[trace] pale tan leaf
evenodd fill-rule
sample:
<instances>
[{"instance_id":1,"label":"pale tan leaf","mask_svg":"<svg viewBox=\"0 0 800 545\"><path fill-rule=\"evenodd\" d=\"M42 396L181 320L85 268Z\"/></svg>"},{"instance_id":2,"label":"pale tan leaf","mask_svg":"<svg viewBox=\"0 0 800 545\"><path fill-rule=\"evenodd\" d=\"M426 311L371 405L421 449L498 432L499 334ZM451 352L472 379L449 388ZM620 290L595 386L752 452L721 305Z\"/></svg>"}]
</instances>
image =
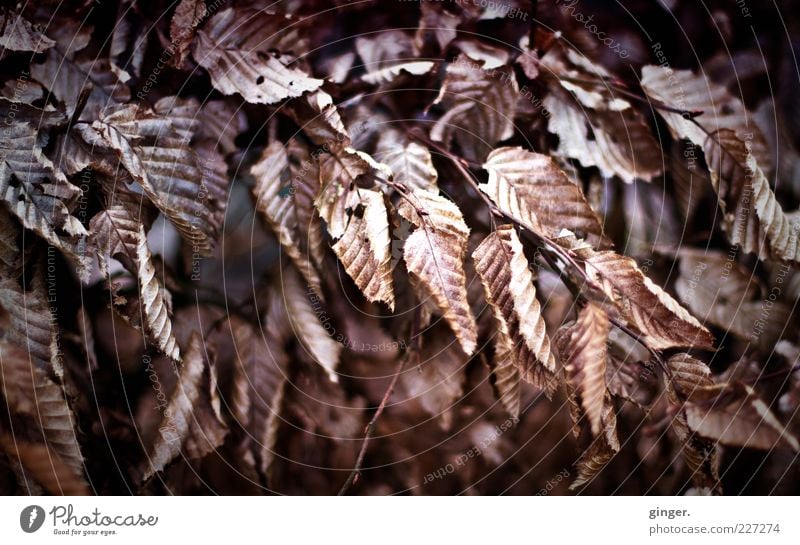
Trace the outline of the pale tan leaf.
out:
<instances>
[{"instance_id":1,"label":"pale tan leaf","mask_svg":"<svg viewBox=\"0 0 800 545\"><path fill-rule=\"evenodd\" d=\"M556 42L539 61L539 66L544 79L550 84L551 90L563 98L564 94L559 92L559 87L568 92L584 107L599 111L620 111L632 108L629 102L614 95L605 79L611 76L609 72L601 65L591 61L585 55L564 43Z\"/></svg>"},{"instance_id":2,"label":"pale tan leaf","mask_svg":"<svg viewBox=\"0 0 800 545\"><path fill-rule=\"evenodd\" d=\"M228 430L221 418L220 403L216 390L216 374L213 363L208 354L208 348L198 333L193 331L185 351L184 361L179 371L179 379L171 395L158 431L159 435L149 449L149 453L143 468L143 480L147 480L157 473L164 470L181 453L189 459L200 459L221 445Z\"/></svg>"},{"instance_id":3,"label":"pale tan leaf","mask_svg":"<svg viewBox=\"0 0 800 545\"><path fill-rule=\"evenodd\" d=\"M522 378L551 394L554 388L555 358L551 351L550 342L533 282L533 277L521 243L513 227L503 225L485 238L472 254L476 271L484 287L486 299L492 307L501 341L501 353L506 352L509 348Z\"/></svg>"},{"instance_id":4,"label":"pale tan leaf","mask_svg":"<svg viewBox=\"0 0 800 545\"><path fill-rule=\"evenodd\" d=\"M319 180L320 190L315 202L321 218L325 221L329 234L335 239L339 239L344 235L349 219L348 208L353 199L352 194L357 192L357 181L371 172L370 163L365 159L366 154L359 152L350 148L346 148L340 153L325 154L319 157Z\"/></svg>"},{"instance_id":5,"label":"pale tan leaf","mask_svg":"<svg viewBox=\"0 0 800 545\"><path fill-rule=\"evenodd\" d=\"M255 179L255 184L252 189L256 209L266 221L270 228L276 235L283 251L287 254L306 280L316 293L321 294L320 280L319 275L309 255L303 255L298 239L300 234L296 214L296 200L287 192L287 188L291 188L291 174L287 149L281 142L275 141L265 148L258 162L251 167L251 173Z\"/></svg>"},{"instance_id":6,"label":"pale tan leaf","mask_svg":"<svg viewBox=\"0 0 800 545\"><path fill-rule=\"evenodd\" d=\"M732 243L740 245L745 251L755 253L762 259L769 255L776 259L800 262L800 218L785 212L778 201L761 166L756 159L754 139L741 140L732 130L723 130L708 137L705 143L705 152L711 175L724 215L723 226Z\"/></svg>"},{"instance_id":7,"label":"pale tan leaf","mask_svg":"<svg viewBox=\"0 0 800 545\"><path fill-rule=\"evenodd\" d=\"M247 14L238 13L234 8L228 8L213 16L198 30L192 53L195 60L208 71L216 89L226 95L237 93L250 103L272 104L291 97L298 97L321 86L323 81L310 76L297 68L285 66L280 59L265 52L278 44L264 43L263 29L256 26ZM238 22L241 18L251 22L244 27Z\"/></svg>"},{"instance_id":8,"label":"pale tan leaf","mask_svg":"<svg viewBox=\"0 0 800 545\"><path fill-rule=\"evenodd\" d=\"M286 111L314 143L335 154L352 145L351 138L331 95L322 90L316 90L290 102Z\"/></svg>"},{"instance_id":9,"label":"pale tan leaf","mask_svg":"<svg viewBox=\"0 0 800 545\"><path fill-rule=\"evenodd\" d=\"M665 120L676 138L686 138L698 146L705 147L709 133L715 133L723 129L732 130L740 140L747 139L751 140L753 154L756 158L757 163L767 170L771 170L770 153L765 140L752 115L748 112L740 99L734 96L724 87L711 81L703 74L695 74L688 70L679 70L658 66L643 66L641 84L648 97L667 106L694 113L703 112L695 120L702 128L681 114L658 109L659 113Z\"/></svg>"},{"instance_id":10,"label":"pale tan leaf","mask_svg":"<svg viewBox=\"0 0 800 545\"><path fill-rule=\"evenodd\" d=\"M770 301L767 305L760 296L760 290L753 271L749 271L740 264L730 259L729 255L720 252L682 249L680 253L680 274L675 284L676 293L694 315L741 338L765 346L772 346L780 335L791 313L790 308L780 301Z\"/></svg>"},{"instance_id":11,"label":"pale tan leaf","mask_svg":"<svg viewBox=\"0 0 800 545\"><path fill-rule=\"evenodd\" d=\"M435 191L438 174L433 165L430 151L424 146L413 141L409 141L397 131L386 130L388 131L382 132L376 148L375 157L388 166L393 172L395 182L402 184L411 189L415 188L424 190Z\"/></svg>"},{"instance_id":12,"label":"pale tan leaf","mask_svg":"<svg viewBox=\"0 0 800 545\"><path fill-rule=\"evenodd\" d=\"M430 298L455 334L466 354L471 356L477 344L477 327L467 299L466 278L463 264L468 242L469 230L458 207L450 201L431 191L417 190L408 193L408 198L401 200L398 213L416 228L406 240L403 251L403 257L410 274L426 298Z\"/></svg>"},{"instance_id":13,"label":"pale tan leaf","mask_svg":"<svg viewBox=\"0 0 800 545\"><path fill-rule=\"evenodd\" d=\"M643 119L636 110L629 108L619 111L587 111L580 108L568 94L557 89L544 99L544 106L550 113L547 130L559 136L559 145L555 153L563 157L577 159L585 167L596 166L604 177L617 176L628 184L636 179L649 180L663 172L663 161L660 149Z\"/></svg>"},{"instance_id":14,"label":"pale tan leaf","mask_svg":"<svg viewBox=\"0 0 800 545\"><path fill-rule=\"evenodd\" d=\"M670 387L678 397L672 397L671 401L676 404L678 398L691 399L696 394L702 396L706 388L713 387L710 367L702 361L697 359L686 353L680 353L671 356L667 362L668 367L671 373L671 377L668 377Z\"/></svg>"},{"instance_id":15,"label":"pale tan leaf","mask_svg":"<svg viewBox=\"0 0 800 545\"><path fill-rule=\"evenodd\" d=\"M163 295L164 289L156 274L152 256L142 224L134 218L125 206L114 206L97 214L91 221L92 239L97 249L101 270L110 283L108 258L118 259L137 279L144 326L151 341L166 355L176 361L180 361L180 351L174 335L170 311Z\"/></svg>"},{"instance_id":16,"label":"pale tan leaf","mask_svg":"<svg viewBox=\"0 0 800 545\"><path fill-rule=\"evenodd\" d=\"M789 446L795 451L800 451L800 443L774 415L767 405L750 386L739 383L727 383L708 387L703 391L704 399L688 402L684 408L689 428L703 436L717 441L722 444L737 447L771 450L780 446Z\"/></svg>"},{"instance_id":17,"label":"pale tan leaf","mask_svg":"<svg viewBox=\"0 0 800 545\"><path fill-rule=\"evenodd\" d=\"M329 324L330 317L326 313L322 300L314 294L313 290L304 287L298 275L291 268L284 268L282 276L282 297L293 333L300 342L310 358L326 372L329 379L333 382L338 382L336 371L341 353L344 346L335 340L329 328L323 327Z\"/></svg>"},{"instance_id":18,"label":"pale tan leaf","mask_svg":"<svg viewBox=\"0 0 800 545\"><path fill-rule=\"evenodd\" d=\"M643 341L650 347L657 350L675 347L692 347L710 350L713 346L713 336L704 326L666 292L643 274L634 260L611 251L596 252L587 247L579 251L586 268L587 275L598 283L610 301L614 303L621 309L623 316L644 334Z\"/></svg>"},{"instance_id":19,"label":"pale tan leaf","mask_svg":"<svg viewBox=\"0 0 800 545\"><path fill-rule=\"evenodd\" d=\"M483 166L489 174L488 182L479 186L499 208L527 227L549 237L555 237L564 228L592 237L596 241L603 241L603 227L586 200L580 187L570 180L551 158L519 147L502 147L491 152Z\"/></svg>"},{"instance_id":20,"label":"pale tan leaf","mask_svg":"<svg viewBox=\"0 0 800 545\"><path fill-rule=\"evenodd\" d=\"M579 395L582 406L588 417L593 434L598 435L602 428L602 419L604 411L604 402L607 395L606 382L607 346L610 324L607 314L596 305L589 303L579 311L577 321L563 334L564 344L558 343L560 358L564 365L567 378Z\"/></svg>"},{"instance_id":21,"label":"pale tan leaf","mask_svg":"<svg viewBox=\"0 0 800 545\"><path fill-rule=\"evenodd\" d=\"M512 136L513 132L513 122L519 91L513 72L507 69L487 71L471 60L466 55L460 54L456 61L448 65L446 77L435 103L443 106L445 112L433 126L430 133L433 140L448 143L454 138L459 144L465 157L472 160L483 160L495 144Z\"/></svg>"},{"instance_id":22,"label":"pale tan leaf","mask_svg":"<svg viewBox=\"0 0 800 545\"><path fill-rule=\"evenodd\" d=\"M362 75L362 80L373 85L382 85L390 83L403 74L407 74L415 76L420 76L428 73L434 68L434 61L412 61L395 64L376 70L370 71Z\"/></svg>"},{"instance_id":23,"label":"pale tan leaf","mask_svg":"<svg viewBox=\"0 0 800 545\"><path fill-rule=\"evenodd\" d=\"M344 234L333 246L333 250L339 258L348 274L369 301L386 303L390 309L394 310L395 299L392 283L392 269L390 259L391 242L386 207L382 191L367 189L360 189L350 194L351 200L348 208L352 211Z\"/></svg>"}]
</instances>

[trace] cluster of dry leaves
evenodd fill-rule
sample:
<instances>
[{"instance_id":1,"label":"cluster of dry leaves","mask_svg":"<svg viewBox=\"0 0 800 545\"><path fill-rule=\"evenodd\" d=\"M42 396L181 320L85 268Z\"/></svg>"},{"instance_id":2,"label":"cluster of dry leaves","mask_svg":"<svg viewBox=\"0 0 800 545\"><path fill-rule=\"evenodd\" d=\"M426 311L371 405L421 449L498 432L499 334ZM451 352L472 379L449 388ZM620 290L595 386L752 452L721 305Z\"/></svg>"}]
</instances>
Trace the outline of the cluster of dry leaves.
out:
<instances>
[{"instance_id":1,"label":"cluster of dry leaves","mask_svg":"<svg viewBox=\"0 0 800 545\"><path fill-rule=\"evenodd\" d=\"M558 3L508 0L526 19L468 2L335 1L289 0L266 8L247 1L105 2L34 2L0 12L2 148L0 152L0 365L0 490L6 493L485 493L687 493L796 492L800 391L795 305L800 293L798 138L797 74L770 81L792 59L788 44L775 40L763 56L752 42L773 29L748 30L731 2L704 13L691 2L631 2L643 26L674 13L700 43L647 43L633 22L609 12L597 19L634 54L624 63Z\"/></svg>"}]
</instances>

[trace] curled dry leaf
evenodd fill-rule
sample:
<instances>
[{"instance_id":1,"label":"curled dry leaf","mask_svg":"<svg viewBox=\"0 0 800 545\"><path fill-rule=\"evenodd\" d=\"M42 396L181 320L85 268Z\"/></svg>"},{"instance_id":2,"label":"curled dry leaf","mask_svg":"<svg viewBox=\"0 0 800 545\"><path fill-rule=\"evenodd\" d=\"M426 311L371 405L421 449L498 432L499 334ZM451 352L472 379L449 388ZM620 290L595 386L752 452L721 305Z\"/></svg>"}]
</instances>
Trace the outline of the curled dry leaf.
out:
<instances>
[{"instance_id":1,"label":"curled dry leaf","mask_svg":"<svg viewBox=\"0 0 800 545\"><path fill-rule=\"evenodd\" d=\"M641 115L633 108L626 108L621 111L609 110L586 113L565 91L557 90L547 96L543 102L549 113L548 130L559 136L559 144L556 153L562 157L576 159L586 167L596 166L604 177L617 176L628 184L637 179L649 181L663 172L663 161L660 149Z\"/></svg>"},{"instance_id":2,"label":"curled dry leaf","mask_svg":"<svg viewBox=\"0 0 800 545\"><path fill-rule=\"evenodd\" d=\"M604 425L602 433L594 439L591 444L584 452L576 463L577 476L570 486L571 491L590 483L593 479L597 478L600 473L613 458L620 449L620 444L617 437L616 424L616 414L611 403L606 403L602 420Z\"/></svg>"},{"instance_id":3,"label":"curled dry leaf","mask_svg":"<svg viewBox=\"0 0 800 545\"><path fill-rule=\"evenodd\" d=\"M175 130L170 120L140 106L130 105L112 111L101 120L94 121L91 125L79 125L76 129L87 144L107 150L115 155L145 195L161 212L165 214L197 253L207 254L211 251L219 226L212 221L203 221L199 219L214 214L218 207L217 195L213 195L209 189L207 174L197 156L182 133ZM99 161L94 166L113 178L117 176L118 166Z\"/></svg>"},{"instance_id":4,"label":"curled dry leaf","mask_svg":"<svg viewBox=\"0 0 800 545\"><path fill-rule=\"evenodd\" d=\"M713 336L704 326L665 291L644 275L634 260L611 251L598 252L585 247L576 251L585 266L588 277L598 283L606 297L619 308L623 316L642 333L644 343L651 348L658 350L676 347L693 347L701 349L711 349L713 345Z\"/></svg>"},{"instance_id":5,"label":"curled dry leaf","mask_svg":"<svg viewBox=\"0 0 800 545\"><path fill-rule=\"evenodd\" d=\"M669 425L681 443L682 456L691 474L695 486L706 488L713 492L721 493L721 486L719 472L720 458L717 446L714 442L694 433L688 424L686 411L681 399L690 399L701 394L704 389L713 386L710 369L705 363L685 353L672 355L666 363L672 377L665 377L667 397L671 410L676 413Z\"/></svg>"},{"instance_id":6,"label":"curled dry leaf","mask_svg":"<svg viewBox=\"0 0 800 545\"><path fill-rule=\"evenodd\" d=\"M394 181L405 186L410 189L416 189L436 191L438 174L433 165L430 151L423 145L406 139L397 131L389 130L381 134L377 147L375 157L390 168L394 176Z\"/></svg>"},{"instance_id":7,"label":"curled dry leaf","mask_svg":"<svg viewBox=\"0 0 800 545\"><path fill-rule=\"evenodd\" d=\"M329 379L333 382L338 382L336 371L344 345L339 342L334 338L336 329L327 327L332 325L321 300L311 289L305 289L297 273L290 268L284 268L282 276L282 298L288 315L288 319L294 335L302 344L308 356L326 372Z\"/></svg>"},{"instance_id":8,"label":"curled dry leaf","mask_svg":"<svg viewBox=\"0 0 800 545\"><path fill-rule=\"evenodd\" d=\"M272 104L291 97L297 97L320 87L323 81L311 77L300 69L286 66L280 59L270 54L269 50L281 44L268 39L271 35L268 27L262 26L253 21L253 17L261 17L245 10L242 14L233 8L228 8L211 17L198 31L192 54L197 63L207 70L211 76L213 85L226 96L237 93L250 103Z\"/></svg>"},{"instance_id":9,"label":"curled dry leaf","mask_svg":"<svg viewBox=\"0 0 800 545\"><path fill-rule=\"evenodd\" d=\"M431 129L432 140L448 143L454 138L459 144L465 157L474 160L482 160L495 144L512 136L513 132L513 121L519 89L513 72L507 69L486 70L463 54L447 67L447 75L435 104L440 104L445 108L445 112Z\"/></svg>"},{"instance_id":10,"label":"curled dry leaf","mask_svg":"<svg viewBox=\"0 0 800 545\"><path fill-rule=\"evenodd\" d=\"M282 143L275 141L265 148L259 160L251 168L251 173L255 179L255 184L252 189L256 209L266 221L270 228L276 235L281 246L308 283L318 295L322 293L319 275L309 255L303 255L298 239L301 233L298 225L295 199L287 192L287 188L291 189L292 177L287 149Z\"/></svg>"},{"instance_id":11,"label":"curled dry leaf","mask_svg":"<svg viewBox=\"0 0 800 545\"><path fill-rule=\"evenodd\" d=\"M416 283L422 299L430 298L455 334L466 355L473 355L477 342L477 327L467 298L466 277L463 264L468 242L469 230L458 207L447 199L432 191L414 190L407 194L407 198L402 200L399 206L398 213L415 227L404 244L403 257L409 272Z\"/></svg>"},{"instance_id":12,"label":"curled dry leaf","mask_svg":"<svg viewBox=\"0 0 800 545\"><path fill-rule=\"evenodd\" d=\"M0 343L0 390L10 412L15 416L24 415L33 421L33 428L25 431L31 434L35 432L41 434L42 442L27 443L24 434L17 438L3 434L2 446L7 453L19 459L23 467L48 491L55 494L88 489L84 475L84 462L76 431L76 418L66 399L63 388L48 377L46 368L42 369L24 347L4 341ZM46 454L44 459L37 459L42 453Z\"/></svg>"},{"instance_id":13,"label":"curled dry leaf","mask_svg":"<svg viewBox=\"0 0 800 545\"><path fill-rule=\"evenodd\" d=\"M387 211L382 191L367 189L361 189L351 193L351 215L344 234L333 246L333 250L339 258L346 271L369 301L386 303L390 310L394 310L395 298L392 285L391 244Z\"/></svg>"},{"instance_id":14,"label":"curled dry leaf","mask_svg":"<svg viewBox=\"0 0 800 545\"><path fill-rule=\"evenodd\" d=\"M484 288L486 299L492 307L497 325L501 353L510 355L522 378L551 394L554 388L555 358L551 351L550 342L533 282L533 277L521 243L513 227L503 226L488 235L472 254L476 269ZM509 391L515 386L508 383L509 375L504 369L498 376L501 399L505 398L504 391ZM516 408L518 402L510 399L506 407Z\"/></svg>"},{"instance_id":15,"label":"curled dry leaf","mask_svg":"<svg viewBox=\"0 0 800 545\"><path fill-rule=\"evenodd\" d=\"M46 143L39 135L39 130L61 124L66 120L62 115L44 111L30 106L22 106L0 97L0 116L16 122L3 123L3 149L0 158L0 194L6 207L17 217L24 227L35 232L72 259L78 267L79 273L84 279L88 277L88 257L85 245L86 230L78 218L72 215L82 191L70 182L65 175L44 153L43 148Z\"/></svg>"},{"instance_id":16,"label":"curled dry leaf","mask_svg":"<svg viewBox=\"0 0 800 545\"><path fill-rule=\"evenodd\" d=\"M734 96L720 85L711 81L702 74L695 74L689 70L675 70L666 67L649 65L642 68L641 86L649 98L658 104L673 105L684 111L684 114L658 109L659 113L667 123L674 137L689 139L695 146L705 147L708 135L724 130L731 130L737 138L751 141L753 154L760 165L768 170L772 168L769 152L764 138L756 123L755 118L748 112L740 99ZM701 114L693 119L693 114Z\"/></svg>"},{"instance_id":17,"label":"curled dry leaf","mask_svg":"<svg viewBox=\"0 0 800 545\"><path fill-rule=\"evenodd\" d=\"M142 224L134 218L125 206L115 206L98 213L92 220L90 224L93 242L96 246L100 268L108 283L112 283L108 259L113 258L119 260L137 279L141 307L143 311L143 322L149 338L164 354L176 361L180 361L180 351L173 332L171 313L164 295L164 289L157 276L152 256Z\"/></svg>"},{"instance_id":18,"label":"curled dry leaf","mask_svg":"<svg viewBox=\"0 0 800 545\"><path fill-rule=\"evenodd\" d=\"M564 365L566 375L572 389L578 393L582 407L587 415L593 434L598 435L602 428L602 420L604 412L604 405L607 395L606 381L607 347L610 324L607 314L596 305L589 303L579 311L576 322L563 331L557 343L560 357Z\"/></svg>"},{"instance_id":19,"label":"curled dry leaf","mask_svg":"<svg viewBox=\"0 0 800 545\"><path fill-rule=\"evenodd\" d=\"M547 237L555 237L564 228L599 241L603 241L603 229L597 217L586 200L580 187L570 180L550 157L525 150L519 147L502 147L491 152L483 166L489 173L488 183L479 186L499 208L527 227Z\"/></svg>"},{"instance_id":20,"label":"curled dry leaf","mask_svg":"<svg viewBox=\"0 0 800 545\"><path fill-rule=\"evenodd\" d=\"M800 443L785 427L772 412L769 407L757 394L751 386L736 382L711 385L697 391L685 406L686 418L689 428L701 435L729 446L770 450L775 448L788 446L796 452L800 450Z\"/></svg>"},{"instance_id":21,"label":"curled dry leaf","mask_svg":"<svg viewBox=\"0 0 800 545\"><path fill-rule=\"evenodd\" d=\"M188 460L201 459L219 447L223 442L228 430L222 418L220 401L217 390L217 380L212 348L208 346L197 332L193 332L184 351L183 363L178 373L178 381L163 412L163 418L158 430L159 434L150 448L143 466L143 480L147 480L157 473L163 470L181 454Z\"/></svg>"},{"instance_id":22,"label":"curled dry leaf","mask_svg":"<svg viewBox=\"0 0 800 545\"><path fill-rule=\"evenodd\" d=\"M784 212L776 197L762 168L757 160L752 139L741 139L731 130L722 130L708 137L704 148L712 179L724 216L723 225L732 243L741 245L745 251L755 253L763 259L767 254L776 259L796 262L800 261L800 217Z\"/></svg>"}]
</instances>

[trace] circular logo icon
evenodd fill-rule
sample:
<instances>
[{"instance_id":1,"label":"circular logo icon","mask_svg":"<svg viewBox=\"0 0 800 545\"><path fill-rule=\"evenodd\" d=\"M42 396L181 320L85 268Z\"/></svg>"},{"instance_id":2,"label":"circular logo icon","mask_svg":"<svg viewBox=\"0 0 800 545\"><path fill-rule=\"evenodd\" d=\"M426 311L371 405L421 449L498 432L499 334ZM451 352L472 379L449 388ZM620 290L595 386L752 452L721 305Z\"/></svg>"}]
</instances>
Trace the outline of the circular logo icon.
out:
<instances>
[{"instance_id":1,"label":"circular logo icon","mask_svg":"<svg viewBox=\"0 0 800 545\"><path fill-rule=\"evenodd\" d=\"M45 510L40 506L34 504L23 509L20 515L20 525L22 530L27 533L33 533L40 529L45 520Z\"/></svg>"}]
</instances>

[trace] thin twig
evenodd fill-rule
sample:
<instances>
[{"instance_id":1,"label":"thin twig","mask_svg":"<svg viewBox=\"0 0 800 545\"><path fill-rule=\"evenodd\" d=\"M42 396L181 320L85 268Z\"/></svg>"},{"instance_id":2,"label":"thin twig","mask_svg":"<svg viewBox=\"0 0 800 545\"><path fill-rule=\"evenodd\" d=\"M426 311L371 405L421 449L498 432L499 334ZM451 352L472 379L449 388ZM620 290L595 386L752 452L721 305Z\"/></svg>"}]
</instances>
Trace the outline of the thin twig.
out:
<instances>
[{"instance_id":1,"label":"thin twig","mask_svg":"<svg viewBox=\"0 0 800 545\"><path fill-rule=\"evenodd\" d=\"M352 485L356 483L359 477L367 451L368 447L378 420L384 410L401 374L405 367L405 364L412 354L419 354L421 345L419 333L420 313L418 308L414 314L411 338L413 342L411 350L401 357L392 377L391 381L385 392L383 397L372 418L365 429L365 436L358 455L353 469L339 491L338 495L344 495Z\"/></svg>"}]
</instances>

